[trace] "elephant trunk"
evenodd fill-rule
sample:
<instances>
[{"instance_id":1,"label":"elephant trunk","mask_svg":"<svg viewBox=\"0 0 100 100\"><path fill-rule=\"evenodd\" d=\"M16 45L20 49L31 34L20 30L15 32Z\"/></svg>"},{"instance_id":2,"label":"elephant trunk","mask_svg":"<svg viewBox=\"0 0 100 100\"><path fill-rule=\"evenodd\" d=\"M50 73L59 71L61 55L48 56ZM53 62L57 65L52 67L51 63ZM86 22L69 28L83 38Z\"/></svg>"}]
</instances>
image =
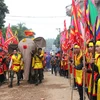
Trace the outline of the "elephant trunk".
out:
<instances>
[{"instance_id":1,"label":"elephant trunk","mask_svg":"<svg viewBox=\"0 0 100 100\"><path fill-rule=\"evenodd\" d=\"M31 54L24 54L23 58L24 60L24 74L25 80L28 80L29 78L30 69L31 65Z\"/></svg>"}]
</instances>

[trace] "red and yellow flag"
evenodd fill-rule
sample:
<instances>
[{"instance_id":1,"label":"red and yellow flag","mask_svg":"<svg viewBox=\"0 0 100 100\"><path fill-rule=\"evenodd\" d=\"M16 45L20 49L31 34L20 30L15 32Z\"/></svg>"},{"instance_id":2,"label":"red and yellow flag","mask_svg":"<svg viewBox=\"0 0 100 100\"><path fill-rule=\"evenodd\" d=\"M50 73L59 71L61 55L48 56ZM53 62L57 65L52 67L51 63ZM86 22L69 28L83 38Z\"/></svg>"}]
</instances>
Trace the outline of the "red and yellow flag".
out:
<instances>
[{"instance_id":1,"label":"red and yellow flag","mask_svg":"<svg viewBox=\"0 0 100 100\"><path fill-rule=\"evenodd\" d=\"M5 48L8 48L8 45L14 43L14 44L18 44L18 42L15 36L14 36L12 31L10 27L10 23L7 28L6 35L6 39L4 43Z\"/></svg>"}]
</instances>

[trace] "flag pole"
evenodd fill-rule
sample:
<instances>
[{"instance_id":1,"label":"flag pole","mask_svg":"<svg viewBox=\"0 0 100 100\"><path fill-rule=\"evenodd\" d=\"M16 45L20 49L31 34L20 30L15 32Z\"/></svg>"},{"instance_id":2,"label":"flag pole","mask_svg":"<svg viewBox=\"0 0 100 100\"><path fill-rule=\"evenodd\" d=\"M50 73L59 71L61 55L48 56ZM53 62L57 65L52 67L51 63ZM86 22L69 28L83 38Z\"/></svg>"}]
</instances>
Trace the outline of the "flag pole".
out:
<instances>
[{"instance_id":1,"label":"flag pole","mask_svg":"<svg viewBox=\"0 0 100 100\"><path fill-rule=\"evenodd\" d=\"M73 100L73 92L74 80L74 65L72 64L72 76L71 81L72 79L72 83L71 96L71 100ZM74 43L72 46L72 51L73 49L72 54L72 59L73 61L71 62L74 63Z\"/></svg>"},{"instance_id":2,"label":"flag pole","mask_svg":"<svg viewBox=\"0 0 100 100\"><path fill-rule=\"evenodd\" d=\"M85 46L86 48L85 42L86 44L85 37L85 23L84 25L84 37L83 38L84 42L83 47L84 45L82 52L83 50L83 67L85 68L86 67L85 64L86 63L85 60L86 62L85 57ZM85 100L85 85L86 81L85 83L86 77L86 73L84 68L83 71L83 100Z\"/></svg>"},{"instance_id":3,"label":"flag pole","mask_svg":"<svg viewBox=\"0 0 100 100\"><path fill-rule=\"evenodd\" d=\"M86 68L85 63L86 63L85 52L86 43L85 34L86 22L85 21L86 9L86 0L84 0L84 16L83 14L84 20L84 27L83 25L84 30L83 35L83 42L84 40L83 45L83 67ZM84 68L83 71L83 100L85 100L85 89L86 77L86 72Z\"/></svg>"},{"instance_id":4,"label":"flag pole","mask_svg":"<svg viewBox=\"0 0 100 100\"><path fill-rule=\"evenodd\" d=\"M93 100L93 96L92 93L93 95L94 82L94 70L95 64L93 62L92 67L92 76L91 89L90 100ZM96 47L95 49L96 37L96 25L98 17L96 19L94 34L94 39L93 37L94 41L93 44L94 42L94 45L93 58L95 58L95 53Z\"/></svg>"}]
</instances>

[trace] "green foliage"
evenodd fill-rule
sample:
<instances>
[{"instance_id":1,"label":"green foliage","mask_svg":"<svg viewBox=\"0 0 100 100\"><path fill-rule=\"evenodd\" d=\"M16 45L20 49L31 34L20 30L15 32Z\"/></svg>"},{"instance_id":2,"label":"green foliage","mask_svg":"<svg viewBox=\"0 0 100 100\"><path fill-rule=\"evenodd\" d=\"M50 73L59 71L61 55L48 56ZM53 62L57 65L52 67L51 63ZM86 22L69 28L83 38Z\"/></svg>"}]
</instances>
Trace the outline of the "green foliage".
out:
<instances>
[{"instance_id":1,"label":"green foliage","mask_svg":"<svg viewBox=\"0 0 100 100\"><path fill-rule=\"evenodd\" d=\"M6 20L4 20L6 16L6 13L10 13L9 12L8 8L4 2L4 0L0 0L0 28L1 30L4 25L5 21Z\"/></svg>"},{"instance_id":2,"label":"green foliage","mask_svg":"<svg viewBox=\"0 0 100 100\"><path fill-rule=\"evenodd\" d=\"M24 31L28 29L27 26L26 28L24 23L18 23L20 24L11 26L11 28L14 34L15 34L16 30L18 34L17 33L19 41L23 39L24 37L25 39Z\"/></svg>"},{"instance_id":3,"label":"green foliage","mask_svg":"<svg viewBox=\"0 0 100 100\"><path fill-rule=\"evenodd\" d=\"M6 38L6 31L7 27L3 27L2 30L3 37Z\"/></svg>"},{"instance_id":4,"label":"green foliage","mask_svg":"<svg viewBox=\"0 0 100 100\"><path fill-rule=\"evenodd\" d=\"M58 49L60 46L60 34L58 34L54 42L55 45Z\"/></svg>"}]
</instances>

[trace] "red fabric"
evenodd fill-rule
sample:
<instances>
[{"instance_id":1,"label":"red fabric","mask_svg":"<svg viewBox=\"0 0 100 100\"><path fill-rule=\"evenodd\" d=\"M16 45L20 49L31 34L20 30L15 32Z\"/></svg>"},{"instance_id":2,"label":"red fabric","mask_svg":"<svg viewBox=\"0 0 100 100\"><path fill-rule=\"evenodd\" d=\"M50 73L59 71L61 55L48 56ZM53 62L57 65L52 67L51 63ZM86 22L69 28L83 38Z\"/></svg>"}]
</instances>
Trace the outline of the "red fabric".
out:
<instances>
[{"instance_id":1,"label":"red fabric","mask_svg":"<svg viewBox=\"0 0 100 100\"><path fill-rule=\"evenodd\" d=\"M67 63L64 67L64 70L68 70L68 65Z\"/></svg>"},{"instance_id":2,"label":"red fabric","mask_svg":"<svg viewBox=\"0 0 100 100\"><path fill-rule=\"evenodd\" d=\"M5 41L2 41L3 37L2 34L2 30L0 28L0 45L3 46L3 43L1 43Z\"/></svg>"},{"instance_id":3,"label":"red fabric","mask_svg":"<svg viewBox=\"0 0 100 100\"><path fill-rule=\"evenodd\" d=\"M7 71L7 67L6 64L3 64L3 70L6 71Z\"/></svg>"},{"instance_id":4,"label":"red fabric","mask_svg":"<svg viewBox=\"0 0 100 100\"><path fill-rule=\"evenodd\" d=\"M6 35L6 39L4 45L4 47L8 49L8 45L12 43L17 44L18 44L18 42L15 36L14 36L12 31L10 27L10 23L7 28Z\"/></svg>"},{"instance_id":5,"label":"red fabric","mask_svg":"<svg viewBox=\"0 0 100 100\"><path fill-rule=\"evenodd\" d=\"M0 67L0 75L3 74L3 68L1 64Z\"/></svg>"},{"instance_id":6,"label":"red fabric","mask_svg":"<svg viewBox=\"0 0 100 100\"><path fill-rule=\"evenodd\" d=\"M94 72L94 80L95 82L98 74L98 73Z\"/></svg>"},{"instance_id":7,"label":"red fabric","mask_svg":"<svg viewBox=\"0 0 100 100\"><path fill-rule=\"evenodd\" d=\"M82 46L83 42L82 35L79 31L80 29L79 30L80 25L79 27L79 22L77 16L77 9L75 3L75 2L76 1L72 0L72 14L73 16L72 23L71 23L73 27L71 27L71 33L73 36L73 42L79 45L80 46Z\"/></svg>"},{"instance_id":8,"label":"red fabric","mask_svg":"<svg viewBox=\"0 0 100 100\"><path fill-rule=\"evenodd\" d=\"M35 33L29 30L25 30L25 32L24 32L26 36L33 36L34 34Z\"/></svg>"}]
</instances>

